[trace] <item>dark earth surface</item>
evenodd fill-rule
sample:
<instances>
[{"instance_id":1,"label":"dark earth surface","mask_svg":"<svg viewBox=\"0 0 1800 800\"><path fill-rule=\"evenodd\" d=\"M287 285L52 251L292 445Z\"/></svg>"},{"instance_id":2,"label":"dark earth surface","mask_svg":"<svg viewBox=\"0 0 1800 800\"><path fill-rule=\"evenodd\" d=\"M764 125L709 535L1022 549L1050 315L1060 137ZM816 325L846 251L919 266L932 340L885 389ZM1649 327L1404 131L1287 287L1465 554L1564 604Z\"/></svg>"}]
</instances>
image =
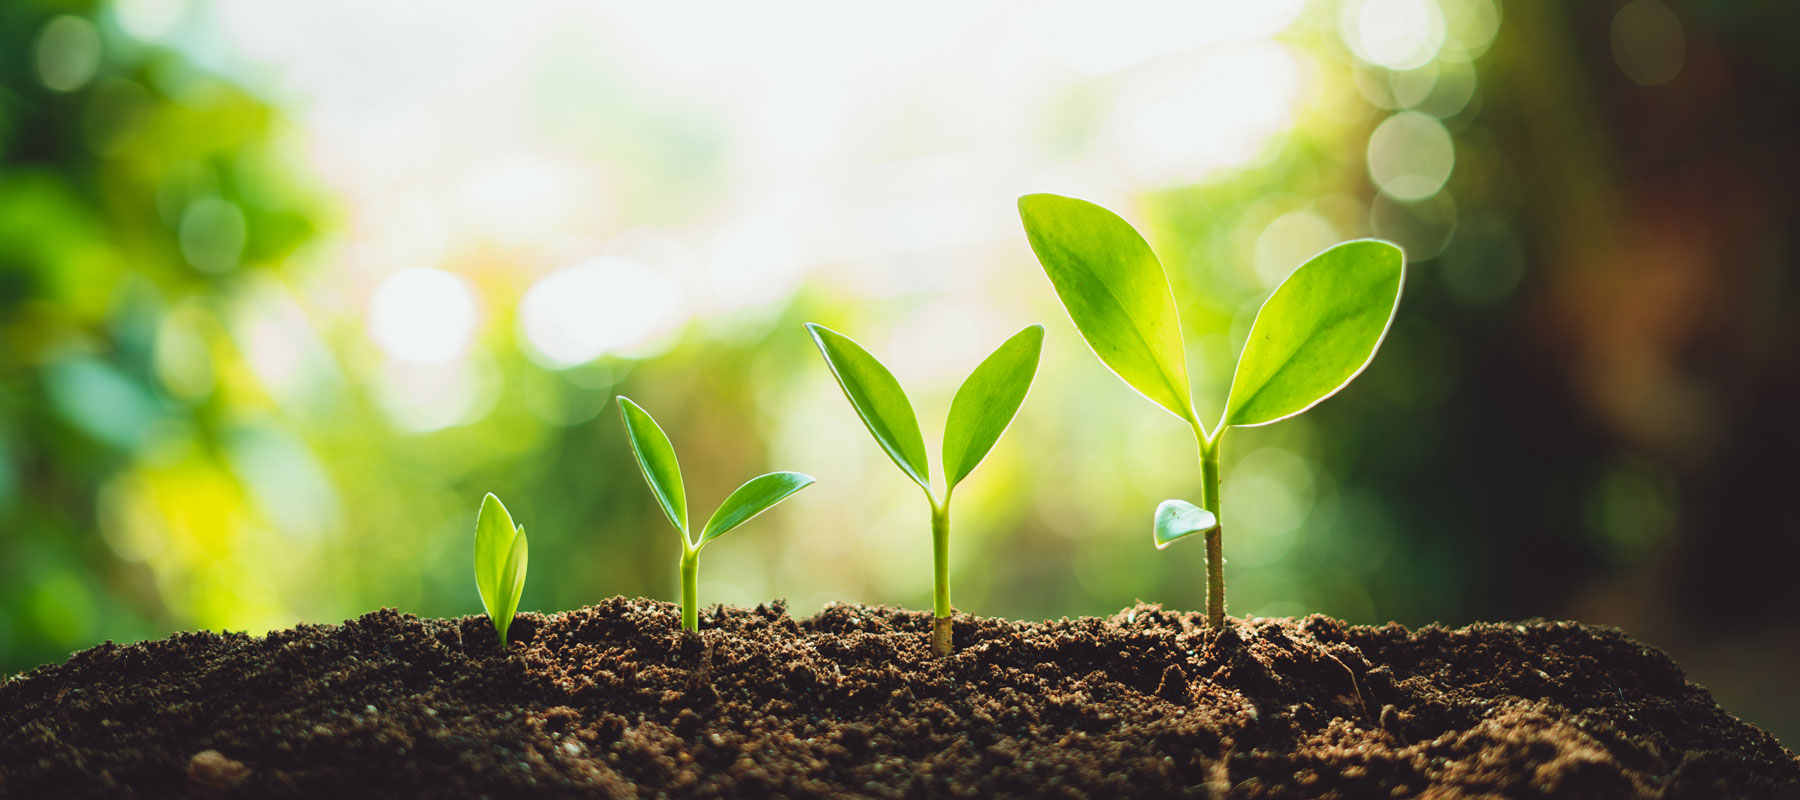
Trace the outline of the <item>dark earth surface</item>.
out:
<instances>
[{"instance_id":1,"label":"dark earth surface","mask_svg":"<svg viewBox=\"0 0 1800 800\"><path fill-rule=\"evenodd\" d=\"M422 619L385 609L339 625L308 625L259 637L194 633L136 645L103 644L0 684L0 796L393 797L921 797L938 796L1302 798L1335 797L1800 798L1800 761L1767 733L1726 713L1664 654L1611 629L1568 623L1482 624L1458 629L1348 626L1329 618L1233 620L1223 631L1205 629L1203 616L1141 605L1111 617L1034 623L959 617L956 655L940 661L928 653L929 613L835 605L806 620L789 617L780 605L705 612L700 634L681 633L674 604L618 598L573 612L519 615L503 652L486 618Z\"/></svg>"}]
</instances>

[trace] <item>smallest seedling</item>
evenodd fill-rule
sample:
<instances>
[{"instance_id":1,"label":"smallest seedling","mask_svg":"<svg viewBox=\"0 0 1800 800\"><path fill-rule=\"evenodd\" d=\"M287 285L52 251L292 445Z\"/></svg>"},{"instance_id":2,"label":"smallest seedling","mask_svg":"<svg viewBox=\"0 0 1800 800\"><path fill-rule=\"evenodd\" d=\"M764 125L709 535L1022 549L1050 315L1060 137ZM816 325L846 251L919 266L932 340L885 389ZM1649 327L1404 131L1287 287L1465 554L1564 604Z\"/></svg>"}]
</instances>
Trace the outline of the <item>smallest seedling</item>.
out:
<instances>
[{"instance_id":1,"label":"smallest seedling","mask_svg":"<svg viewBox=\"0 0 1800 800\"><path fill-rule=\"evenodd\" d=\"M684 486L675 452L668 437L650 415L629 398L620 395L618 399L628 437L643 474L666 516L682 536L681 576L682 580L682 625L686 630L698 630L698 554L707 543L744 523L815 482L813 477L799 472L774 472L751 479L730 494L705 525L697 539L690 533Z\"/></svg>"},{"instance_id":2,"label":"smallest seedling","mask_svg":"<svg viewBox=\"0 0 1800 800\"><path fill-rule=\"evenodd\" d=\"M508 511L494 494L487 493L478 514L474 548L474 564L477 587L484 607L504 648L507 643L507 632L519 604L527 570L528 542L523 526L515 526Z\"/></svg>"}]
</instances>

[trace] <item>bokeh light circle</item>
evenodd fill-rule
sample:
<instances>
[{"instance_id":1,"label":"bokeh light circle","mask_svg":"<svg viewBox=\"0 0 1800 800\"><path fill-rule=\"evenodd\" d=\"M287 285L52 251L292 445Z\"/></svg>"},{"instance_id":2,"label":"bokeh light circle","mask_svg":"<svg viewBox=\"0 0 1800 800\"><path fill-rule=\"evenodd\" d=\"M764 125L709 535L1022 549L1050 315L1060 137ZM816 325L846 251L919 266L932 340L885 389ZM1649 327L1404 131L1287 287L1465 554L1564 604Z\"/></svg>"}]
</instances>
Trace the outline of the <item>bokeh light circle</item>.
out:
<instances>
[{"instance_id":1,"label":"bokeh light circle","mask_svg":"<svg viewBox=\"0 0 1800 800\"><path fill-rule=\"evenodd\" d=\"M1451 135L1439 120L1423 113L1407 111L1395 114L1379 125L1371 135L1367 150L1368 167L1371 178L1382 193L1397 200L1416 201L1429 197L1441 190L1455 167L1455 150Z\"/></svg>"},{"instance_id":2,"label":"bokeh light circle","mask_svg":"<svg viewBox=\"0 0 1800 800\"><path fill-rule=\"evenodd\" d=\"M1446 41L1445 21L1438 6L1429 0L1354 0L1343 6L1339 24L1342 38L1358 58L1368 63L1396 70L1409 70L1423 66L1436 58Z\"/></svg>"},{"instance_id":3,"label":"bokeh light circle","mask_svg":"<svg viewBox=\"0 0 1800 800\"><path fill-rule=\"evenodd\" d=\"M563 369L584 363L607 353L638 348L681 323L679 287L668 277L636 261L615 256L602 256L545 276L527 291L520 305L520 323L528 355L548 368Z\"/></svg>"},{"instance_id":4,"label":"bokeh light circle","mask_svg":"<svg viewBox=\"0 0 1800 800\"><path fill-rule=\"evenodd\" d=\"M1614 16L1610 31L1611 50L1617 64L1627 77L1640 85L1653 86L1669 82L1679 74L1685 61L1685 34L1682 24L1670 8L1657 0L1635 0L1620 9Z\"/></svg>"},{"instance_id":5,"label":"bokeh light circle","mask_svg":"<svg viewBox=\"0 0 1800 800\"><path fill-rule=\"evenodd\" d=\"M398 271L384 278L371 297L368 316L369 334L378 346L392 358L413 363L440 363L454 359L466 352L477 325L476 296L466 281L459 276L436 269L410 268Z\"/></svg>"}]
</instances>

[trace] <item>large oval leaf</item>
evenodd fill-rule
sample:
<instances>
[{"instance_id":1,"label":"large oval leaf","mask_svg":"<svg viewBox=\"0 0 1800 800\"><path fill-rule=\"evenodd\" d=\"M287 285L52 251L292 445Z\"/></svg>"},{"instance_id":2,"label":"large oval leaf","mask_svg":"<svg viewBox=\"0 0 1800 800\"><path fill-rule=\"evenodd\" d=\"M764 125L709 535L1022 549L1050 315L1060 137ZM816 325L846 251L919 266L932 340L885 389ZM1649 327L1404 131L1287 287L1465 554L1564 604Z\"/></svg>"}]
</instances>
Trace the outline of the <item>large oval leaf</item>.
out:
<instances>
[{"instance_id":1,"label":"large oval leaf","mask_svg":"<svg viewBox=\"0 0 1800 800\"><path fill-rule=\"evenodd\" d=\"M1190 535L1214 530L1220 526L1214 514L1185 501L1176 499L1162 501L1156 509L1153 525L1153 543L1157 549L1165 548L1175 541Z\"/></svg>"},{"instance_id":2,"label":"large oval leaf","mask_svg":"<svg viewBox=\"0 0 1800 800\"><path fill-rule=\"evenodd\" d=\"M1380 240L1357 240L1330 247L1295 270L1262 305L1238 362L1222 424L1245 427L1263 425L1297 415L1339 391L1370 363L1397 309L1404 278L1404 255L1396 245Z\"/></svg>"},{"instance_id":3,"label":"large oval leaf","mask_svg":"<svg viewBox=\"0 0 1800 800\"><path fill-rule=\"evenodd\" d=\"M815 482L813 477L802 473L785 471L767 474L754 478L739 487L724 501L704 527L696 546L702 546L711 540L746 522L790 496Z\"/></svg>"},{"instance_id":4,"label":"large oval leaf","mask_svg":"<svg viewBox=\"0 0 1800 800\"><path fill-rule=\"evenodd\" d=\"M667 436L650 415L628 397L620 396L618 400L629 440L643 475L669 520L686 539L688 528L684 486L675 452Z\"/></svg>"},{"instance_id":5,"label":"large oval leaf","mask_svg":"<svg viewBox=\"0 0 1800 800\"><path fill-rule=\"evenodd\" d=\"M929 474L922 437L914 412L899 383L885 366L853 340L817 324L807 323L807 328L851 404L877 442L903 472L930 493Z\"/></svg>"},{"instance_id":6,"label":"large oval leaf","mask_svg":"<svg viewBox=\"0 0 1800 800\"><path fill-rule=\"evenodd\" d=\"M1018 205L1028 239L1077 329L1106 366L1137 391L1185 421L1194 420L1178 314L1166 275L1147 243L1125 220L1096 204L1051 194L1033 194L1019 198Z\"/></svg>"},{"instance_id":7,"label":"large oval leaf","mask_svg":"<svg viewBox=\"0 0 1800 800\"><path fill-rule=\"evenodd\" d=\"M1043 325L1031 325L1007 340L979 365L957 391L951 405L943 442L943 465L947 478L947 491L968 475L985 457L1009 425L1026 396L1038 366L1044 335Z\"/></svg>"}]
</instances>

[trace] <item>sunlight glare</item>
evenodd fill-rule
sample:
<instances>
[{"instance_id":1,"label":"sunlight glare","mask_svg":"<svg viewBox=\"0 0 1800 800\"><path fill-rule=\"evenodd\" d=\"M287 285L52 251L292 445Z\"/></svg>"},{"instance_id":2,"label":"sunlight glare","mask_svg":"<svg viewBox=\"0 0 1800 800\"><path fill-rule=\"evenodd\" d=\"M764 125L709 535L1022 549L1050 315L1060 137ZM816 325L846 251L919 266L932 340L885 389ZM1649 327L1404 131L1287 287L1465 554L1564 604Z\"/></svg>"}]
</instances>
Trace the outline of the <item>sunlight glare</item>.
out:
<instances>
[{"instance_id":1,"label":"sunlight glare","mask_svg":"<svg viewBox=\"0 0 1800 800\"><path fill-rule=\"evenodd\" d=\"M466 352L477 325L476 296L466 281L459 276L435 269L411 268L395 272L383 279L372 295L368 315L369 335L387 355L397 359L418 363L439 363L451 360Z\"/></svg>"},{"instance_id":2,"label":"sunlight glare","mask_svg":"<svg viewBox=\"0 0 1800 800\"><path fill-rule=\"evenodd\" d=\"M640 347L684 322L679 288L670 278L635 261L615 256L601 256L546 276L529 289L519 305L520 321L528 355L549 369L567 369L608 353Z\"/></svg>"},{"instance_id":3,"label":"sunlight glare","mask_svg":"<svg viewBox=\"0 0 1800 800\"><path fill-rule=\"evenodd\" d=\"M1343 7L1340 25L1342 37L1357 57L1369 63L1395 70L1408 70L1420 67L1436 58L1446 39L1445 22L1441 11L1432 0L1358 0Z\"/></svg>"}]
</instances>

